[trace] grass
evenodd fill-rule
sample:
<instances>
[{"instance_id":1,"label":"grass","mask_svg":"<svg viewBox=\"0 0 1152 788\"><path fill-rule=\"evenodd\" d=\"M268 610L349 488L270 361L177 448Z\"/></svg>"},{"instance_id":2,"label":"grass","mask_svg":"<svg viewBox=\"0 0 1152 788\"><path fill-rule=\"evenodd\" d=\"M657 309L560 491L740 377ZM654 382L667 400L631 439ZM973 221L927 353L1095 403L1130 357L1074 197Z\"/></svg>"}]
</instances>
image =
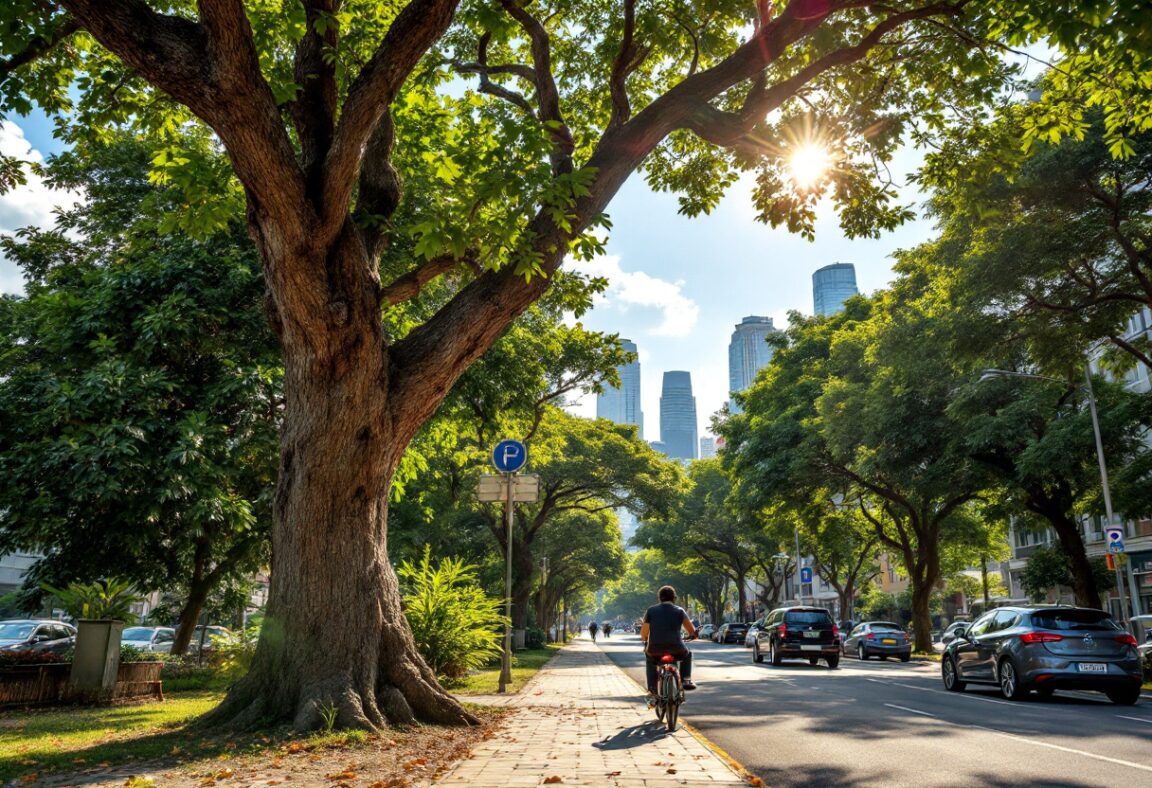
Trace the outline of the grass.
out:
<instances>
[{"instance_id":1,"label":"grass","mask_svg":"<svg viewBox=\"0 0 1152 788\"><path fill-rule=\"evenodd\" d=\"M169 694L167 702L108 707L78 707L0 713L0 782L20 777L27 778L29 772L78 770L178 754L187 750L195 750L204 755L230 751L229 741L216 742L189 734L181 729L187 721L208 711L221 701L223 693L215 690Z\"/></svg>"},{"instance_id":2,"label":"grass","mask_svg":"<svg viewBox=\"0 0 1152 788\"><path fill-rule=\"evenodd\" d=\"M562 644L548 644L544 648L513 652L512 681L508 688L508 692L517 692L562 648ZM496 663L469 675L447 686L450 692L460 696L494 694L498 692L500 664Z\"/></svg>"}]
</instances>

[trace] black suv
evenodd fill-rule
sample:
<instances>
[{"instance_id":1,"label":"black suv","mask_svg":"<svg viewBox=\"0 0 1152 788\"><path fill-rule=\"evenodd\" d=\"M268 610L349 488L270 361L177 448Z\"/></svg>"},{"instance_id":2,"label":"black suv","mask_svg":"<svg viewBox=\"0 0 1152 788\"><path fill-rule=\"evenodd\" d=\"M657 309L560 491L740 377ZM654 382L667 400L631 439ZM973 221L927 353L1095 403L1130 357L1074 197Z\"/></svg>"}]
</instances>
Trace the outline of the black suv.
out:
<instances>
[{"instance_id":1,"label":"black suv","mask_svg":"<svg viewBox=\"0 0 1152 788\"><path fill-rule=\"evenodd\" d=\"M753 661L759 663L763 662L766 650L773 665L780 665L784 658L806 658L811 665L816 665L819 659L823 658L830 668L837 668L840 658L840 637L839 632L829 612L822 608L796 606L775 609L762 619L753 644Z\"/></svg>"}]
</instances>

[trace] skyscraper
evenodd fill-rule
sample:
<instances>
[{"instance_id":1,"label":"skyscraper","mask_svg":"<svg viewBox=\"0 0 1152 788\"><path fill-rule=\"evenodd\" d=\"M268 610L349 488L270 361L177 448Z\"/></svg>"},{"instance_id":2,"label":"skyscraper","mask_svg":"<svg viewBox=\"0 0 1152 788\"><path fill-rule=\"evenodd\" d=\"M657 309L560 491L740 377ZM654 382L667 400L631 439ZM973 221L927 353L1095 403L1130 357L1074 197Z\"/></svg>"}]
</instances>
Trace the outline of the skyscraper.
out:
<instances>
[{"instance_id":1,"label":"skyscraper","mask_svg":"<svg viewBox=\"0 0 1152 788\"><path fill-rule=\"evenodd\" d=\"M812 275L813 286L814 311L816 315L823 316L834 314L842 309L844 301L858 292L853 264L835 263L816 270Z\"/></svg>"},{"instance_id":2,"label":"skyscraper","mask_svg":"<svg viewBox=\"0 0 1152 788\"><path fill-rule=\"evenodd\" d=\"M758 371L768 364L774 351L765 340L771 334L777 332L770 317L750 316L744 318L740 324L736 325L729 346L729 391L733 393L743 391L751 385ZM731 399L728 406L731 413L740 413L742 409Z\"/></svg>"},{"instance_id":3,"label":"skyscraper","mask_svg":"<svg viewBox=\"0 0 1152 788\"><path fill-rule=\"evenodd\" d=\"M716 457L716 447L715 438L711 437L702 437L699 442L700 446L700 459L708 459Z\"/></svg>"},{"instance_id":4,"label":"skyscraper","mask_svg":"<svg viewBox=\"0 0 1152 788\"><path fill-rule=\"evenodd\" d=\"M660 401L660 435L667 457L689 460L696 458L698 445L696 405L692 390L690 373L686 371L666 371L663 376L663 383Z\"/></svg>"},{"instance_id":5,"label":"skyscraper","mask_svg":"<svg viewBox=\"0 0 1152 788\"><path fill-rule=\"evenodd\" d=\"M607 388L597 396L596 413L598 418L605 418L617 423L638 425L640 436L643 437L643 416L641 408L641 392L640 365L638 360L617 368L621 381L621 388ZM624 350L633 354L638 351L634 342L622 338L621 345Z\"/></svg>"}]
</instances>

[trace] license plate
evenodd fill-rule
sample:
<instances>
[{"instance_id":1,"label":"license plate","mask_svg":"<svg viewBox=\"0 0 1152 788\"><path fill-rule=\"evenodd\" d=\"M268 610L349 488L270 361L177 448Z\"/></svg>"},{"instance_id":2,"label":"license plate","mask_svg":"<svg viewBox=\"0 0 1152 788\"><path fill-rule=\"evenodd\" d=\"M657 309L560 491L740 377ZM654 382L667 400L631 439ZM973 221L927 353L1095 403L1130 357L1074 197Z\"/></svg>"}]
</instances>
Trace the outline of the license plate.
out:
<instances>
[{"instance_id":1,"label":"license plate","mask_svg":"<svg viewBox=\"0 0 1152 788\"><path fill-rule=\"evenodd\" d=\"M885 645L894 645L896 644L896 640L894 639L884 639L880 642Z\"/></svg>"},{"instance_id":2,"label":"license plate","mask_svg":"<svg viewBox=\"0 0 1152 788\"><path fill-rule=\"evenodd\" d=\"M803 650L808 651L819 651L821 647L817 644L813 645L807 644L803 644L799 647Z\"/></svg>"},{"instance_id":3,"label":"license plate","mask_svg":"<svg viewBox=\"0 0 1152 788\"><path fill-rule=\"evenodd\" d=\"M802 635L806 638L817 638L821 635L819 631L805 631Z\"/></svg>"},{"instance_id":4,"label":"license plate","mask_svg":"<svg viewBox=\"0 0 1152 788\"><path fill-rule=\"evenodd\" d=\"M1078 672L1107 672L1107 665L1102 663L1078 663Z\"/></svg>"}]
</instances>

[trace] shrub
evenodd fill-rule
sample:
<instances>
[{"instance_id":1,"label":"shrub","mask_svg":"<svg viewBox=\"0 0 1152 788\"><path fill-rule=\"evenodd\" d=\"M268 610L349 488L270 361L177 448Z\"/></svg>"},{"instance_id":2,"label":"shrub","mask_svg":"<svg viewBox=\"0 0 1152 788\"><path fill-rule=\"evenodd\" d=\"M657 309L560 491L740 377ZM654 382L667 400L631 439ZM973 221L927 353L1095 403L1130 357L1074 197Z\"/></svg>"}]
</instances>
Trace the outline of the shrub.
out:
<instances>
[{"instance_id":1,"label":"shrub","mask_svg":"<svg viewBox=\"0 0 1152 788\"><path fill-rule=\"evenodd\" d=\"M526 648L532 650L544 648L546 643L546 634L543 629L536 627L529 627L526 631L526 637L525 644Z\"/></svg>"},{"instance_id":2,"label":"shrub","mask_svg":"<svg viewBox=\"0 0 1152 788\"><path fill-rule=\"evenodd\" d=\"M419 651L430 667L441 677L456 678L487 664L501 653L501 628L506 620L499 612L501 600L487 597L476 581L473 566L465 565L462 560L448 557L433 566L430 547L425 545L424 555L419 564L404 561L397 570L405 586L405 612Z\"/></svg>"},{"instance_id":3,"label":"shrub","mask_svg":"<svg viewBox=\"0 0 1152 788\"><path fill-rule=\"evenodd\" d=\"M229 682L237 680L247 673L254 657L262 626L262 621L251 625L243 630L233 632L226 636L214 638L210 660L217 668L219 673Z\"/></svg>"},{"instance_id":4,"label":"shrub","mask_svg":"<svg viewBox=\"0 0 1152 788\"><path fill-rule=\"evenodd\" d=\"M10 650L8 651L0 651L0 667L7 667L21 665L30 665L54 663L69 661L58 655L50 653L27 650Z\"/></svg>"},{"instance_id":5,"label":"shrub","mask_svg":"<svg viewBox=\"0 0 1152 788\"><path fill-rule=\"evenodd\" d=\"M170 656L162 653L145 651L137 647L129 645L122 644L120 650L120 662L162 662L167 660Z\"/></svg>"},{"instance_id":6,"label":"shrub","mask_svg":"<svg viewBox=\"0 0 1152 788\"><path fill-rule=\"evenodd\" d=\"M115 578L110 578L89 584L81 583L73 583L63 590L42 582L41 587L54 596L73 619L115 619L131 624L136 622L137 618L131 611L131 607L143 599L132 591L130 582Z\"/></svg>"}]
</instances>

